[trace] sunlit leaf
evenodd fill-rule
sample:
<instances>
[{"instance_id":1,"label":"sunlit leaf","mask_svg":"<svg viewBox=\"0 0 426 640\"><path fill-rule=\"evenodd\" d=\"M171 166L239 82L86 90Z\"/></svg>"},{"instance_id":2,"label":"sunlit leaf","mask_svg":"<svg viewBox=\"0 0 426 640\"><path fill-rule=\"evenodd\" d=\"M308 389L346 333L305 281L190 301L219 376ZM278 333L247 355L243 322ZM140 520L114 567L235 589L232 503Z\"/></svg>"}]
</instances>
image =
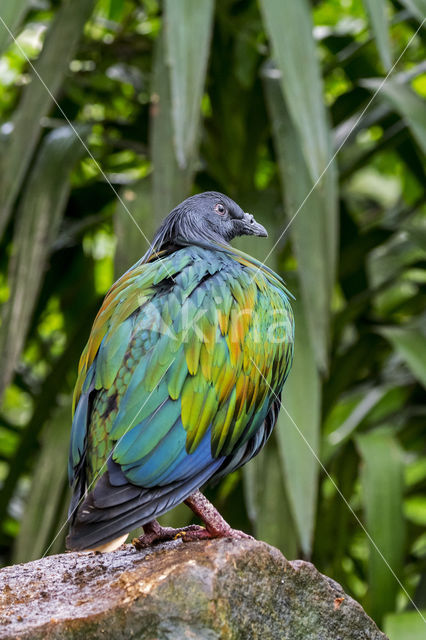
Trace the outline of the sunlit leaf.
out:
<instances>
[{"instance_id":1,"label":"sunlit leaf","mask_svg":"<svg viewBox=\"0 0 426 640\"><path fill-rule=\"evenodd\" d=\"M396 350L405 362L414 375L425 388L426 386L426 336L419 330L408 328L391 327L393 328L384 328L380 331L393 345Z\"/></svg>"},{"instance_id":2,"label":"sunlit leaf","mask_svg":"<svg viewBox=\"0 0 426 640\"><path fill-rule=\"evenodd\" d=\"M16 217L14 233L13 251L10 261L9 276L8 280L11 293L4 310L0 347L0 359L3 363L0 375L0 395L10 380L19 358L42 280L45 265L62 216L70 189L69 176L71 170L79 158L85 153L85 149L70 127L64 126L49 133L45 138L21 198ZM79 130L80 135L86 135L88 130L86 126Z\"/></svg>"},{"instance_id":3,"label":"sunlit leaf","mask_svg":"<svg viewBox=\"0 0 426 640\"><path fill-rule=\"evenodd\" d=\"M424 635L425 627L425 623L423 618L426 618L426 610L424 610L420 613L413 610L389 614L385 617L384 624L384 630L390 640L419 640Z\"/></svg>"},{"instance_id":4,"label":"sunlit leaf","mask_svg":"<svg viewBox=\"0 0 426 640\"><path fill-rule=\"evenodd\" d=\"M404 553L405 527L402 508L403 498L403 464L400 446L394 437L392 427L384 427L356 437L356 443L362 459L361 475L362 497L366 518L366 525L369 535L370 555L368 564L369 572L369 610L374 619L380 622L384 614L394 608L399 585L392 571L400 578Z\"/></svg>"},{"instance_id":5,"label":"sunlit leaf","mask_svg":"<svg viewBox=\"0 0 426 640\"><path fill-rule=\"evenodd\" d=\"M390 42L388 28L387 5L387 0L363 0L366 8L377 45L381 60L385 69L388 71L392 64Z\"/></svg>"},{"instance_id":6,"label":"sunlit leaf","mask_svg":"<svg viewBox=\"0 0 426 640\"><path fill-rule=\"evenodd\" d=\"M321 415L321 384L306 326L303 309L300 301L293 301L292 305L295 313L295 345L293 366L285 385L282 397L282 407L276 428L280 454L283 463L286 488L299 537L301 547L305 555L309 557L311 552L317 500L318 480L320 468L318 461Z\"/></svg>"},{"instance_id":7,"label":"sunlit leaf","mask_svg":"<svg viewBox=\"0 0 426 640\"><path fill-rule=\"evenodd\" d=\"M29 4L29 0L2 0L0 7L0 56L4 50L10 43L21 23Z\"/></svg>"},{"instance_id":8,"label":"sunlit leaf","mask_svg":"<svg viewBox=\"0 0 426 640\"><path fill-rule=\"evenodd\" d=\"M197 142L199 124L201 113L200 109L210 45L214 4L213 0L181 0L177 2L173 0L165 0L165 26L167 61L170 67L170 73L175 147L177 160L180 167L184 168L187 164L193 149Z\"/></svg>"},{"instance_id":9,"label":"sunlit leaf","mask_svg":"<svg viewBox=\"0 0 426 640\"><path fill-rule=\"evenodd\" d=\"M91 13L95 0L68 0L61 5L49 30L40 56L35 65L36 72L31 72L31 81L24 91L20 103L13 116L11 124L12 129L7 145L7 153L2 154L0 166L0 237L10 217L11 210L40 135L40 119L50 111L53 100L52 96L56 96L61 86L83 31L84 25Z\"/></svg>"},{"instance_id":10,"label":"sunlit leaf","mask_svg":"<svg viewBox=\"0 0 426 640\"><path fill-rule=\"evenodd\" d=\"M115 21L119 21L122 16L124 9L125 4L124 0L106 0L106 6L108 19Z\"/></svg>"},{"instance_id":11,"label":"sunlit leaf","mask_svg":"<svg viewBox=\"0 0 426 640\"><path fill-rule=\"evenodd\" d=\"M424 104L421 98L408 86L396 80L388 80L382 85L382 79L368 79L361 82L362 85L375 92L380 86L380 94L397 111L406 122L421 149L426 153L426 119L424 115Z\"/></svg>"}]
</instances>

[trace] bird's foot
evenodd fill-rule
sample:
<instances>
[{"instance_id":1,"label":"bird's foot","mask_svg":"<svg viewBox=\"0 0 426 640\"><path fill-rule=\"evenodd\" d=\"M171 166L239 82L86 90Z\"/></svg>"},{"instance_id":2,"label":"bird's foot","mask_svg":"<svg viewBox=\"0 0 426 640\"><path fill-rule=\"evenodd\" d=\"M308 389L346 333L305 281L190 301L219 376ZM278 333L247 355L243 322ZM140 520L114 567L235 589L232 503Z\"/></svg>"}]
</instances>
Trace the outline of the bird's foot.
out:
<instances>
[{"instance_id":1,"label":"bird's foot","mask_svg":"<svg viewBox=\"0 0 426 640\"><path fill-rule=\"evenodd\" d=\"M203 527L196 525L190 525L186 527L179 528L163 527L155 520L143 525L144 534L138 538L134 538L132 541L133 546L138 550L144 549L151 546L180 538L185 540L190 539L201 539L199 538L186 538L194 534L202 534L206 531Z\"/></svg>"},{"instance_id":2,"label":"bird's foot","mask_svg":"<svg viewBox=\"0 0 426 640\"><path fill-rule=\"evenodd\" d=\"M206 527L197 527L192 529L188 527L181 531L177 530L179 532L174 536L174 540L180 538L185 542L218 538L248 539L254 539L249 535L244 533L244 532L227 527L223 529L210 530Z\"/></svg>"},{"instance_id":3,"label":"bird's foot","mask_svg":"<svg viewBox=\"0 0 426 640\"><path fill-rule=\"evenodd\" d=\"M181 538L185 542L225 537L236 539L254 539L250 535L238 530L232 529L211 503L198 491L187 498L185 502L197 516L201 518L206 527L195 525L179 528L163 527L155 520L154 520L143 525L144 535L133 539L132 543L136 549L140 550L162 542L174 540Z\"/></svg>"},{"instance_id":4,"label":"bird's foot","mask_svg":"<svg viewBox=\"0 0 426 640\"><path fill-rule=\"evenodd\" d=\"M156 520L144 526L145 534L132 540L132 544L137 550L141 550L168 541L180 539L184 542L188 542L225 537L236 539L251 539L253 537L241 531L233 529L229 526L221 528L216 528L212 530L201 526L195 525L179 528L165 527L161 527Z\"/></svg>"}]
</instances>

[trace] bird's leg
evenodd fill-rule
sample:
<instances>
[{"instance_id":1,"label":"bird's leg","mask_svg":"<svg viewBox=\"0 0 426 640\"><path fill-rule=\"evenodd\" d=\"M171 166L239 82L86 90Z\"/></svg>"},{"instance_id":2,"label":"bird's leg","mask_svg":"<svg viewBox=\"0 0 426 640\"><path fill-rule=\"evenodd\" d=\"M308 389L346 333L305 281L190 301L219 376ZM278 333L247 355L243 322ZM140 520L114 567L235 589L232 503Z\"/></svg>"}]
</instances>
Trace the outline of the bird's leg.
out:
<instances>
[{"instance_id":1,"label":"bird's leg","mask_svg":"<svg viewBox=\"0 0 426 640\"><path fill-rule=\"evenodd\" d=\"M188 497L184 502L204 523L207 528L196 531L192 531L184 534L184 541L190 540L208 538L228 537L235 538L253 538L239 530L232 529L209 500L199 491L197 491Z\"/></svg>"},{"instance_id":2,"label":"bird's leg","mask_svg":"<svg viewBox=\"0 0 426 640\"><path fill-rule=\"evenodd\" d=\"M178 528L166 527L162 527L157 520L153 520L143 525L144 535L133 539L132 543L136 549L140 550L150 546L182 537L189 533L194 533L200 531L205 532L204 528L197 525L190 525L186 527Z\"/></svg>"},{"instance_id":3,"label":"bird's leg","mask_svg":"<svg viewBox=\"0 0 426 640\"><path fill-rule=\"evenodd\" d=\"M155 520L149 522L143 525L144 534L138 538L133 538L132 543L136 549L142 549L163 542L181 538L186 542L190 541L223 537L238 538L236 539L247 538L251 539L251 536L241 531L232 529L216 509L199 490L188 497L184 502L205 524L205 528L197 525L190 525L186 527L179 528L163 527Z\"/></svg>"}]
</instances>

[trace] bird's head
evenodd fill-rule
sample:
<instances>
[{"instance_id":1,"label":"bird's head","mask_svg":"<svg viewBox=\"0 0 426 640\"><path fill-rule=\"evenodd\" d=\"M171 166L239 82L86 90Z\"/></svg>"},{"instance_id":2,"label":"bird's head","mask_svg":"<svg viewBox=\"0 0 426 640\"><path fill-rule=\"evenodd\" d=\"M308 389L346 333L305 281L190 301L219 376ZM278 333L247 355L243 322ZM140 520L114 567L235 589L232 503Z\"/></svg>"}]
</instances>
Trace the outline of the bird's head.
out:
<instances>
[{"instance_id":1,"label":"bird's head","mask_svg":"<svg viewBox=\"0 0 426 640\"><path fill-rule=\"evenodd\" d=\"M254 220L253 215L244 212L239 205L227 196L219 192L209 191L189 197L176 207L165 219L154 238L153 248L156 252L167 245L183 243L201 243L206 244L217 243L221 244L230 242L234 238L239 236L248 235L267 237L267 232L265 228Z\"/></svg>"}]
</instances>

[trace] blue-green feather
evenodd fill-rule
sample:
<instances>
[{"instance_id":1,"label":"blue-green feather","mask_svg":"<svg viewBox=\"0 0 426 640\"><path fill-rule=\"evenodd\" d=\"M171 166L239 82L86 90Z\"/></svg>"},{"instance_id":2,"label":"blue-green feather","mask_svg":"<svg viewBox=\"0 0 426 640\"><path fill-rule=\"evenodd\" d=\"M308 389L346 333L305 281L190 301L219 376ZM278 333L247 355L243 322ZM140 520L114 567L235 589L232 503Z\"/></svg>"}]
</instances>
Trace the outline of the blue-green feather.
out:
<instances>
[{"instance_id":1,"label":"blue-green feather","mask_svg":"<svg viewBox=\"0 0 426 640\"><path fill-rule=\"evenodd\" d=\"M86 457L86 467L95 480L95 494L100 503L110 505L113 522L128 510L135 492L127 492L130 502L121 508L120 498L104 500L104 485L111 491L127 491L128 486L140 487L143 494L138 503L145 508L139 512L139 522L160 515L223 469L231 470L246 462L267 439L275 421L266 419L288 373L292 357L292 318L285 288L278 277L260 264L237 252L188 246L145 265L139 263L119 281L99 316L103 333L97 352L91 352L81 385L74 418L70 460L71 477L78 472ZM271 391L263 385L256 402L243 395L236 399L236 386L241 376L258 377L250 358L258 359L260 368L268 365L264 352L265 344L252 344L249 358L245 357L242 343L253 331L251 327L235 344L229 338L229 327L222 332L218 323L225 318L228 324L248 305L254 305L255 318L266 328L272 321L272 307L278 303L289 316L288 345L277 347L270 362L276 369L264 369L271 384ZM218 397L223 391L222 406L216 413L225 416L228 408L234 406L241 414L232 416L226 435L214 421L215 415L206 412L206 426L200 427L202 412L220 407ZM123 523L111 526L116 532L134 521L123 515ZM84 544L97 537L89 528ZM208 334L200 338L195 327L195 323ZM93 520L107 518L94 510ZM89 522L91 509L84 517Z\"/></svg>"}]
</instances>

